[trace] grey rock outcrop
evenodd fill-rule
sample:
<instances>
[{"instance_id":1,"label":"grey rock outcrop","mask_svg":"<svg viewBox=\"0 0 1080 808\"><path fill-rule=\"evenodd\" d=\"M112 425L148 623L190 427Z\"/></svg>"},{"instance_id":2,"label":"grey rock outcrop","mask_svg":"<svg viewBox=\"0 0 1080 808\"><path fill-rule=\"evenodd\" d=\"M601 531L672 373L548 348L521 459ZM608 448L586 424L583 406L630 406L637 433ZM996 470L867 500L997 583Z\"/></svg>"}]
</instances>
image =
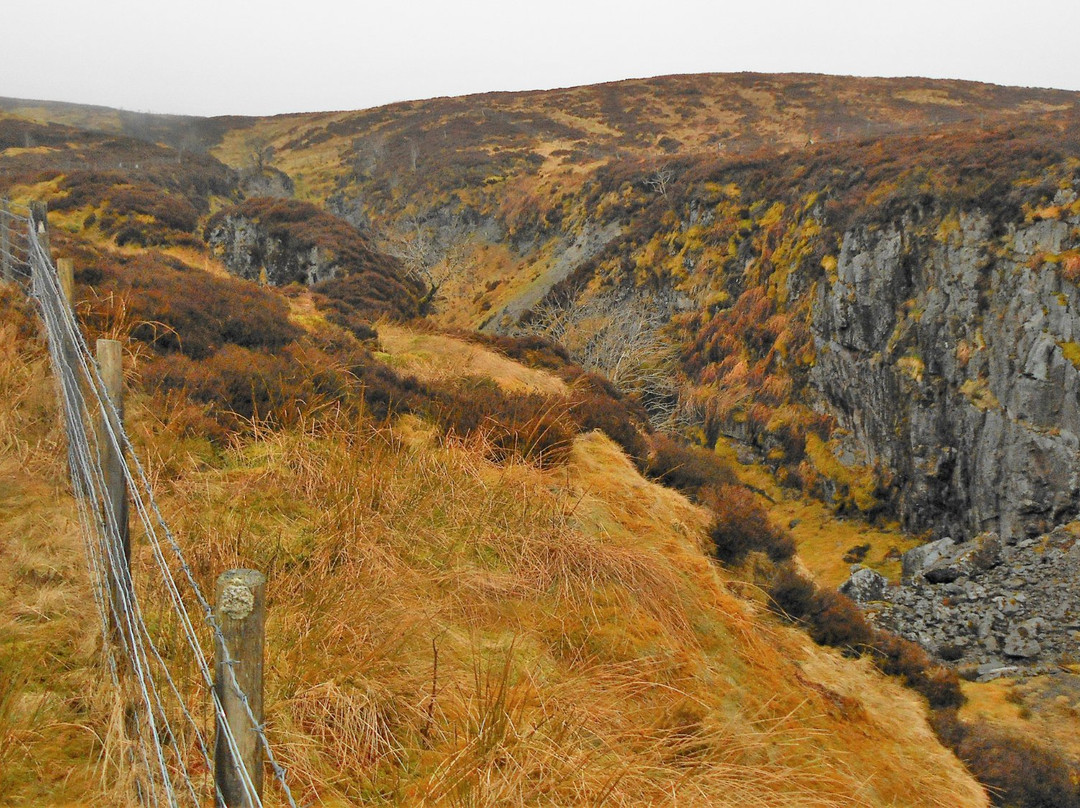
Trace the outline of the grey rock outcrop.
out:
<instances>
[{"instance_id":1,"label":"grey rock outcrop","mask_svg":"<svg viewBox=\"0 0 1080 808\"><path fill-rule=\"evenodd\" d=\"M623 231L616 221L603 226L590 225L574 238L567 237L558 239L553 245L551 260L545 263L539 275L526 292L489 316L481 327L482 331L498 331L513 323L517 323L523 313L539 303L559 282L567 278L574 270L597 254Z\"/></svg>"},{"instance_id":2,"label":"grey rock outcrop","mask_svg":"<svg viewBox=\"0 0 1080 808\"><path fill-rule=\"evenodd\" d=\"M237 214L225 216L207 236L207 241L233 274L249 280L260 280L264 271L266 281L272 286L282 286L294 282L310 285L339 276L342 270L337 260L316 246L299 246L253 220Z\"/></svg>"},{"instance_id":3,"label":"grey rock outcrop","mask_svg":"<svg viewBox=\"0 0 1080 808\"><path fill-rule=\"evenodd\" d=\"M884 586L883 595L867 607L873 621L920 644L946 661L992 669L1007 667L1025 670L1053 670L1061 657L1074 657L1080 648L1080 541L1075 530L1060 528L1036 539L1024 539L1014 546L1003 545L994 533L960 544L949 543L948 552L942 553L943 541L917 548L905 555L905 568L913 571L897 586ZM918 567L916 560L936 556L928 565ZM933 573L947 569L956 575L945 578Z\"/></svg>"},{"instance_id":4,"label":"grey rock outcrop","mask_svg":"<svg viewBox=\"0 0 1080 808\"><path fill-rule=\"evenodd\" d=\"M840 591L856 602L862 604L880 601L884 598L887 581L882 575L868 568L861 568L854 571L848 580L840 586Z\"/></svg>"},{"instance_id":5,"label":"grey rock outcrop","mask_svg":"<svg viewBox=\"0 0 1080 808\"><path fill-rule=\"evenodd\" d=\"M1028 659L1038 657L1042 649L1038 639L1039 629L1046 624L1041 618L1033 618L1018 624L1011 625L1005 637L1002 649L1004 654L1008 657Z\"/></svg>"},{"instance_id":6,"label":"grey rock outcrop","mask_svg":"<svg viewBox=\"0 0 1080 808\"><path fill-rule=\"evenodd\" d=\"M295 184L289 175L278 169L265 165L261 170L251 169L240 174L240 187L246 197L265 197L290 198L294 196L295 190Z\"/></svg>"},{"instance_id":7,"label":"grey rock outcrop","mask_svg":"<svg viewBox=\"0 0 1080 808\"><path fill-rule=\"evenodd\" d=\"M948 557L955 546L955 544L951 538L946 537L940 540L916 547L904 554L901 560L903 578L908 579L928 568L932 567L942 559Z\"/></svg>"},{"instance_id":8,"label":"grey rock outcrop","mask_svg":"<svg viewBox=\"0 0 1080 808\"><path fill-rule=\"evenodd\" d=\"M1045 532L1080 510L1080 368L1075 364L1080 346L1080 293L1046 257L1077 246L1080 220L1052 220L1008 226L1002 234L979 212L946 217L939 211L914 209L888 224L855 228L845 233L836 269L818 288L812 324L818 356L810 379L847 436L844 454L889 470L896 485L896 506L907 529L963 538L994 529L1007 543Z\"/></svg>"}]
</instances>

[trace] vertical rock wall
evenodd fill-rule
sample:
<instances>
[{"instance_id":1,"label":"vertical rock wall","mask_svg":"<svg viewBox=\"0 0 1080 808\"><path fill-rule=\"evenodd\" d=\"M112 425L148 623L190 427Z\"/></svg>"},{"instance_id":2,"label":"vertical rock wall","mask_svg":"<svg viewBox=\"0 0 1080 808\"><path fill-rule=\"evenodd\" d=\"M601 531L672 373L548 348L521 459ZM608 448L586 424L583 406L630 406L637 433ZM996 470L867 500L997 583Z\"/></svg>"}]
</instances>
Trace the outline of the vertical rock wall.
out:
<instances>
[{"instance_id":1,"label":"vertical rock wall","mask_svg":"<svg viewBox=\"0 0 1080 808\"><path fill-rule=\"evenodd\" d=\"M1080 295L1055 264L1066 251L1079 245L1080 220L1047 220L995 230L989 217L979 212L944 217L939 211L914 209L890 224L859 227L845 233L836 271L819 283L813 310L813 329L818 355L811 379L845 432L846 451L864 461L883 465L895 474L899 510L907 529L963 537L992 529L1008 540L1039 534L1078 512L1080 493Z\"/></svg>"}]
</instances>

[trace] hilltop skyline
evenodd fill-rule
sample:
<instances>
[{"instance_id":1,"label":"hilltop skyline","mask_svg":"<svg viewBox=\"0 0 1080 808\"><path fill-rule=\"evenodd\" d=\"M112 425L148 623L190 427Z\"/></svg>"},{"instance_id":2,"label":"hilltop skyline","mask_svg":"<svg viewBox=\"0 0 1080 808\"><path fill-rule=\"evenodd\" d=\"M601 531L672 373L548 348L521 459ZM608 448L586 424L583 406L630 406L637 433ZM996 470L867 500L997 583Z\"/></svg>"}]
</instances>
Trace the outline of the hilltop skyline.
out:
<instances>
[{"instance_id":1,"label":"hilltop skyline","mask_svg":"<svg viewBox=\"0 0 1080 808\"><path fill-rule=\"evenodd\" d=\"M769 14L732 4L681 0L658 11L652 4L554 1L541 7L481 2L464 7L425 2L372 9L328 0L313 0L300 12L284 1L261 4L258 16L240 3L221 4L198 0L181 7L113 0L89 6L65 0L45 7L16 6L5 11L6 28L13 33L0 54L0 96L102 105L131 110L198 115L257 115L307 111L364 109L398 101L496 91L546 89L679 73L747 72L801 72L859 76L951 78L1006 85L1080 90L1080 66L1056 59L1024 59L1024 44L1043 40L1048 26L1060 31L1080 28L1080 7L1062 2L1043 3L1038 14L1019 15L1003 2L910 2L898 13L895 5L830 0L810 7L787 0L771 4Z\"/></svg>"}]
</instances>

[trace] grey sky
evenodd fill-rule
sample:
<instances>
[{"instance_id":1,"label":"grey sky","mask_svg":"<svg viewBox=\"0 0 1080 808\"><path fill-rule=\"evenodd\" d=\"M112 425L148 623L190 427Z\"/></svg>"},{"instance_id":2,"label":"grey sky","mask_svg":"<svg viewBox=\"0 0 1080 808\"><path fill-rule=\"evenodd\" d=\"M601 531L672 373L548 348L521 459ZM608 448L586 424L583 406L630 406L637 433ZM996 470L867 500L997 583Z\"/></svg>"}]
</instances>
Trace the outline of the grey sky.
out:
<instances>
[{"instance_id":1,"label":"grey sky","mask_svg":"<svg viewBox=\"0 0 1080 808\"><path fill-rule=\"evenodd\" d=\"M1080 90L1080 63L1069 51L1070 34L1080 30L1080 1L1047 0L1031 6L999 0L828 0L718 1L682 0L548 0L538 4L511 0L359 2L254 0L50 0L36 3L0 0L0 96L72 101L149 111L212 115L366 108L394 101L495 90L548 88L671 73L751 71L958 78L1005 84Z\"/></svg>"}]
</instances>

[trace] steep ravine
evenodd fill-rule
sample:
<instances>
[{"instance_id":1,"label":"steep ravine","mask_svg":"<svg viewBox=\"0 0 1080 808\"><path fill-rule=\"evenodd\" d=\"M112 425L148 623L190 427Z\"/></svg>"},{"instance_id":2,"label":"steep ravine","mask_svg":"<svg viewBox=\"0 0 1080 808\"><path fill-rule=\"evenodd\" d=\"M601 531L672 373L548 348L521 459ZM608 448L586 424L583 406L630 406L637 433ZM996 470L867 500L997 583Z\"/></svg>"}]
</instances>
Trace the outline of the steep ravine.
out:
<instances>
[{"instance_id":1,"label":"steep ravine","mask_svg":"<svg viewBox=\"0 0 1080 808\"><path fill-rule=\"evenodd\" d=\"M845 233L835 272L818 286L811 322L818 355L810 379L841 426L848 460L883 466L892 472L898 511L907 530L964 539L985 531L996 531L1008 542L1043 533L1076 514L1080 503L1080 349L1080 294L1058 266L1077 245L1080 219L1046 220L994 229L989 216L979 211L955 215L915 207L887 225L857 227Z\"/></svg>"}]
</instances>

